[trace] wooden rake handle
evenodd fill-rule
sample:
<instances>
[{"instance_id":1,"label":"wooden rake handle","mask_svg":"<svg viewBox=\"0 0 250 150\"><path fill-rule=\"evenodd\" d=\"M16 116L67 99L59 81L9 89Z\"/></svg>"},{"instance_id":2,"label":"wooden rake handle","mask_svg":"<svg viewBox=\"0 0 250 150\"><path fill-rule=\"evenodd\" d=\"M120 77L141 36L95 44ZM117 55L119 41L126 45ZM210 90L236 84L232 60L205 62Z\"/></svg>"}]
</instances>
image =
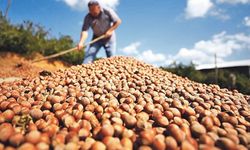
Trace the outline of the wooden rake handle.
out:
<instances>
[{"instance_id":1,"label":"wooden rake handle","mask_svg":"<svg viewBox=\"0 0 250 150\"><path fill-rule=\"evenodd\" d=\"M37 59L32 61L31 63L33 63L41 61L46 60L57 57L63 55L67 53L69 53L78 49L78 47L74 47L74 48L69 49L58 53L47 56L43 58ZM87 46L92 44L106 37L104 36L106 35L103 35L91 41L83 46L83 48L87 47Z\"/></svg>"}]
</instances>

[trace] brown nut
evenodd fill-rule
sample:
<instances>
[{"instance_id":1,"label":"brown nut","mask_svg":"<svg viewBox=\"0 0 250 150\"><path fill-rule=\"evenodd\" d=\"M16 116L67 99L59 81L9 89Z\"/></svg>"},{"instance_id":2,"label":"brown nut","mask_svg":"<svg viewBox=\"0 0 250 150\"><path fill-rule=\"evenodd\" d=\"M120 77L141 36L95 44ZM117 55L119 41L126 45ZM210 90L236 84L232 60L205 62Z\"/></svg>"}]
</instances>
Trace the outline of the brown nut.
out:
<instances>
[{"instance_id":1,"label":"brown nut","mask_svg":"<svg viewBox=\"0 0 250 150\"><path fill-rule=\"evenodd\" d=\"M168 127L168 129L170 133L170 135L172 135L175 139L177 142L177 143L181 143L185 138L186 134L185 136L184 132L179 128L180 127L175 124L170 124Z\"/></svg>"},{"instance_id":2,"label":"brown nut","mask_svg":"<svg viewBox=\"0 0 250 150\"><path fill-rule=\"evenodd\" d=\"M11 124L7 123L4 123L0 125L0 140L1 142L5 142L14 134L14 130Z\"/></svg>"},{"instance_id":3,"label":"brown nut","mask_svg":"<svg viewBox=\"0 0 250 150\"><path fill-rule=\"evenodd\" d=\"M197 137L201 136L201 135L206 133L206 128L202 125L198 123L193 123L191 126L191 131L194 136Z\"/></svg>"},{"instance_id":4,"label":"brown nut","mask_svg":"<svg viewBox=\"0 0 250 150\"><path fill-rule=\"evenodd\" d=\"M114 134L114 130L113 126L108 124L104 124L101 128L100 134L101 132L102 136L106 137L104 136L111 136L111 138Z\"/></svg>"},{"instance_id":5,"label":"brown nut","mask_svg":"<svg viewBox=\"0 0 250 150\"><path fill-rule=\"evenodd\" d=\"M177 142L176 141L172 136L169 136L165 138L166 147L170 150L176 150L178 146Z\"/></svg>"},{"instance_id":6,"label":"brown nut","mask_svg":"<svg viewBox=\"0 0 250 150\"><path fill-rule=\"evenodd\" d=\"M9 141L11 145L16 147L21 145L24 141L25 140L23 134L19 133L15 133L17 134L13 134L10 138Z\"/></svg>"},{"instance_id":7,"label":"brown nut","mask_svg":"<svg viewBox=\"0 0 250 150\"><path fill-rule=\"evenodd\" d=\"M91 150L105 150L106 148L106 146L101 142L97 142L99 141L96 142L91 146Z\"/></svg>"},{"instance_id":8,"label":"brown nut","mask_svg":"<svg viewBox=\"0 0 250 150\"><path fill-rule=\"evenodd\" d=\"M42 118L43 114L43 112L39 109L35 108L36 109L32 109L30 112L30 116L36 120L38 120L38 119Z\"/></svg>"},{"instance_id":9,"label":"brown nut","mask_svg":"<svg viewBox=\"0 0 250 150\"><path fill-rule=\"evenodd\" d=\"M25 140L30 143L35 144L39 143L40 142L41 134L39 131L35 130L30 132L25 136Z\"/></svg>"},{"instance_id":10,"label":"brown nut","mask_svg":"<svg viewBox=\"0 0 250 150\"><path fill-rule=\"evenodd\" d=\"M166 149L165 138L162 134L158 134L160 135L157 135L154 137L153 144L154 149L161 150L165 150Z\"/></svg>"},{"instance_id":11,"label":"brown nut","mask_svg":"<svg viewBox=\"0 0 250 150\"><path fill-rule=\"evenodd\" d=\"M231 140L227 138L219 138L215 143L216 146L222 149L233 150L237 149L236 148L236 144Z\"/></svg>"}]
</instances>

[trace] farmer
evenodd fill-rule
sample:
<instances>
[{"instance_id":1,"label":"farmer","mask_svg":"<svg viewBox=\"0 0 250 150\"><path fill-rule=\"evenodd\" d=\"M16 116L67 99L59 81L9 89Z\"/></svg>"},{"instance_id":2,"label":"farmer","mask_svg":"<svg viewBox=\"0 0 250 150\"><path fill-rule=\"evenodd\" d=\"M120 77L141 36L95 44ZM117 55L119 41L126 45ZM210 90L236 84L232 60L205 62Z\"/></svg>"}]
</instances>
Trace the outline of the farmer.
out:
<instances>
[{"instance_id":1,"label":"farmer","mask_svg":"<svg viewBox=\"0 0 250 150\"><path fill-rule=\"evenodd\" d=\"M111 9L105 9L101 7L97 0L91 0L88 4L89 12L85 17L82 29L80 41L78 45L78 50L82 49L86 40L88 36L88 31L89 27L91 27L93 31L93 35L92 39L94 39L102 35L105 35L105 38L98 41L90 45L90 46L86 52L83 64L85 64L93 62L96 57L97 54L101 47L104 47L107 57L111 57L113 54L116 48L116 38L114 30L121 24L121 20L115 12Z\"/></svg>"}]
</instances>

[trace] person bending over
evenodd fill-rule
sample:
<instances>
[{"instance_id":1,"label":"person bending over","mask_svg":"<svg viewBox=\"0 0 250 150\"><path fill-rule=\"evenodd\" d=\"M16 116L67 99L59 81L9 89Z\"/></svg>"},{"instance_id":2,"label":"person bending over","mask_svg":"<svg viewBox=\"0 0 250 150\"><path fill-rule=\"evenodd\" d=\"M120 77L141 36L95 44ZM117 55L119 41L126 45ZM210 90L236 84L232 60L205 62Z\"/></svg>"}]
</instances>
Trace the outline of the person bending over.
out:
<instances>
[{"instance_id":1,"label":"person bending over","mask_svg":"<svg viewBox=\"0 0 250 150\"><path fill-rule=\"evenodd\" d=\"M114 30L121 24L121 20L117 14L116 15L115 11L110 8L102 8L99 3L99 2L95 0L92 0L88 3L89 13L85 16L82 28L81 37L78 46L78 50L81 50L84 46L85 40L87 39L88 35L88 31L90 27L93 31L93 35L92 39L94 39L100 36L105 35L105 38L102 39L90 45L88 49L85 53L85 58L84 56L83 64L92 63L96 58L96 56L98 52L102 46L104 48L106 52L106 56L109 57L113 56L114 53L116 49L116 38Z\"/></svg>"}]
</instances>

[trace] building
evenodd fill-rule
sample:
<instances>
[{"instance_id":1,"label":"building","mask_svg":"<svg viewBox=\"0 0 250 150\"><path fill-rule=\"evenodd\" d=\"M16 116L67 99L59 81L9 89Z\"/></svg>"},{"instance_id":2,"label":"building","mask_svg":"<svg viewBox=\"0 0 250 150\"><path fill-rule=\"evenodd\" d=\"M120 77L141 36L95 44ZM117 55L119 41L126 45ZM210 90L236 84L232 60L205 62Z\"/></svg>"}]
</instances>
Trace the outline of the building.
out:
<instances>
[{"instance_id":1,"label":"building","mask_svg":"<svg viewBox=\"0 0 250 150\"><path fill-rule=\"evenodd\" d=\"M227 70L232 72L236 72L244 74L249 77L250 80L250 59L246 60L234 61L227 62L217 63L217 68L220 69ZM200 65L196 66L196 70L199 70L203 72L209 72L216 69L215 64L202 64L204 65Z\"/></svg>"}]
</instances>

